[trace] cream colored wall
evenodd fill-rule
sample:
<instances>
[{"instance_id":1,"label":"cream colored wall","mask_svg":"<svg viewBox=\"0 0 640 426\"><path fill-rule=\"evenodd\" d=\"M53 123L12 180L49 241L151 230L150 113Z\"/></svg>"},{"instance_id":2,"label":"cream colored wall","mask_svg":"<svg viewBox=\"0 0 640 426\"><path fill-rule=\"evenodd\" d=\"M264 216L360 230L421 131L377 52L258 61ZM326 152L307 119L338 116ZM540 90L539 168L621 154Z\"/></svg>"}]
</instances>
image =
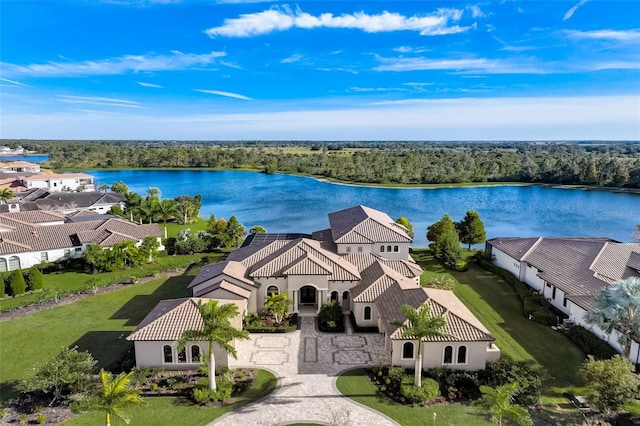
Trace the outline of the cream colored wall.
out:
<instances>
[{"instance_id":1,"label":"cream colored wall","mask_svg":"<svg viewBox=\"0 0 640 426\"><path fill-rule=\"evenodd\" d=\"M487 354L488 342L429 342L423 345L423 369L440 368L445 368L455 370L463 370L472 371L484 369L487 361ZM414 342L414 358L416 355L416 342L408 340L392 340L392 365L396 365L408 368L413 368L415 362L415 358L407 359L402 359L403 347L404 342ZM463 364L456 364L458 346L467 346L467 363ZM453 364L443 364L444 350L445 346L453 346ZM492 356L495 356L495 350Z\"/></svg>"},{"instance_id":2,"label":"cream colored wall","mask_svg":"<svg viewBox=\"0 0 640 426\"><path fill-rule=\"evenodd\" d=\"M355 319L357 325L363 327L378 327L378 319L379 315L377 311L376 307L374 303L353 303L353 311ZM372 309L372 314L370 320L364 320L364 308L369 305Z\"/></svg>"},{"instance_id":3,"label":"cream colored wall","mask_svg":"<svg viewBox=\"0 0 640 426\"><path fill-rule=\"evenodd\" d=\"M196 369L202 364L190 362L190 349L191 345L196 345L200 346L201 355L206 358L208 355L208 342L188 342L186 346L187 358L187 363L177 363L165 364L163 361L163 346L168 344L173 346L174 362L177 358L177 354L175 350L175 342L167 341L134 341L136 364L137 367L145 367L152 368L161 367L170 370L189 370ZM218 345L214 343L214 351L216 363L216 367L228 367L229 361L227 352Z\"/></svg>"}]
</instances>

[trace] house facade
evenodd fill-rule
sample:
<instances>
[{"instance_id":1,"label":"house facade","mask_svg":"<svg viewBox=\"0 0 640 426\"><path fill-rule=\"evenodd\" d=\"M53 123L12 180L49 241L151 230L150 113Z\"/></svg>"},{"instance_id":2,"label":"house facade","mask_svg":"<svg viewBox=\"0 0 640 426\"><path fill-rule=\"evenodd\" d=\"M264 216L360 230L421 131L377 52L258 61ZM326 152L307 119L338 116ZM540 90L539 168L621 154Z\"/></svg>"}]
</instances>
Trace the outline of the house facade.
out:
<instances>
[{"instance_id":1,"label":"house facade","mask_svg":"<svg viewBox=\"0 0 640 426\"><path fill-rule=\"evenodd\" d=\"M495 265L507 270L519 279L543 295L550 304L568 316L569 323L579 325L588 329L622 353L623 349L618 341L618 332L606 333L598 327L588 324L584 320L585 313L591 309L591 302L598 293L612 283L630 277L640 277L640 244L622 243L605 238L497 238L486 241L487 252ZM640 342L632 341L630 360L636 364L640 362Z\"/></svg>"},{"instance_id":2,"label":"house facade","mask_svg":"<svg viewBox=\"0 0 640 426\"><path fill-rule=\"evenodd\" d=\"M38 188L32 188L32 189L16 193L14 199L10 200L5 204L0 204L0 213L39 210L56 212L63 214L68 214L84 210L102 214L108 214L112 207L117 206L124 210L124 196L118 193L108 192L89 191L83 192L56 192Z\"/></svg>"},{"instance_id":3,"label":"house facade","mask_svg":"<svg viewBox=\"0 0 640 426\"><path fill-rule=\"evenodd\" d=\"M448 338L423 341L425 352L431 354L423 358L424 369L435 367L475 370L484 368L487 362L499 359L500 350L493 344L494 338L451 292L427 289L420 287L420 277L423 271L409 256L409 246L412 240L403 226L397 224L385 213L363 206L357 206L328 215L330 228L313 233L310 238L293 234L280 234L281 238L249 238L242 247L229 254L224 262L203 266L199 274L189 285L195 298L226 300L246 303L247 312L263 312L266 295L286 293L293 302L289 311L305 315L317 315L322 305L329 302L340 303L344 314L353 313L357 327L375 327L385 338L385 348L391 352L394 365L413 366L416 354L416 342L402 338L402 323L406 320L399 307L406 304L416 308L426 303L435 315L446 315ZM137 343L139 326L130 339Z\"/></svg>"},{"instance_id":4,"label":"house facade","mask_svg":"<svg viewBox=\"0 0 640 426\"><path fill-rule=\"evenodd\" d=\"M21 180L24 187L28 189L37 188L43 189L56 192L69 191L91 191L95 190L93 176L85 173L68 173L62 174L44 173L36 175L23 177Z\"/></svg>"}]
</instances>

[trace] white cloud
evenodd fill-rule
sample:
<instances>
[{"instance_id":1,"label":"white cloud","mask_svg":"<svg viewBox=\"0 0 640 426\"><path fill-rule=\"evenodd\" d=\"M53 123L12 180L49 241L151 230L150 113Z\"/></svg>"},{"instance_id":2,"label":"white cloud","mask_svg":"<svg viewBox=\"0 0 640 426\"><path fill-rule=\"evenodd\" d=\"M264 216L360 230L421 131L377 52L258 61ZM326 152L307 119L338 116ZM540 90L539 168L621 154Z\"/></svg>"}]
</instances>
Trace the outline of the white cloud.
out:
<instances>
[{"instance_id":1,"label":"white cloud","mask_svg":"<svg viewBox=\"0 0 640 426\"><path fill-rule=\"evenodd\" d=\"M71 96L72 95L62 95L55 98L60 102L68 104L93 105L102 106L111 106L127 108L143 108L141 104L137 102L115 98L97 97Z\"/></svg>"},{"instance_id":2,"label":"white cloud","mask_svg":"<svg viewBox=\"0 0 640 426\"><path fill-rule=\"evenodd\" d=\"M294 54L290 56L281 60L280 62L283 63L294 63L299 61L303 59L305 57L301 54Z\"/></svg>"},{"instance_id":3,"label":"white cloud","mask_svg":"<svg viewBox=\"0 0 640 426\"><path fill-rule=\"evenodd\" d=\"M481 10L479 6L475 5L470 5L472 6L467 6L467 8L466 9L471 11L472 15L473 18L486 17L486 14ZM583 0L585 1L587 0Z\"/></svg>"},{"instance_id":4,"label":"white cloud","mask_svg":"<svg viewBox=\"0 0 640 426\"><path fill-rule=\"evenodd\" d=\"M254 100L251 98L243 95L230 92L214 90L202 89L194 89L195 91L203 93L216 95L226 97L244 100Z\"/></svg>"},{"instance_id":5,"label":"white cloud","mask_svg":"<svg viewBox=\"0 0 640 426\"><path fill-rule=\"evenodd\" d=\"M238 18L226 19L223 25L207 29L205 33L211 37L221 36L230 37L248 37L266 34L276 31L283 31L295 28L305 29L326 28L334 28L357 29L369 33L400 31L416 31L423 35L443 35L468 31L472 26L463 27L456 25L451 25L451 22L458 22L461 18L464 11L456 9L442 8L429 15L420 16L416 15L408 17L397 13L392 13L385 11L379 14L371 15L364 12L357 12L352 14L334 15L330 13L323 13L317 16L297 10L293 11L286 7L272 9L251 14L243 14Z\"/></svg>"},{"instance_id":6,"label":"white cloud","mask_svg":"<svg viewBox=\"0 0 640 426\"><path fill-rule=\"evenodd\" d=\"M4 78L0 78L0 81L7 82L5 83L10 83L11 85L23 87L33 87L26 84L16 81Z\"/></svg>"},{"instance_id":7,"label":"white cloud","mask_svg":"<svg viewBox=\"0 0 640 426\"><path fill-rule=\"evenodd\" d=\"M164 88L164 86L159 85L145 82L137 81L136 83L141 86L143 87L152 88Z\"/></svg>"},{"instance_id":8,"label":"white cloud","mask_svg":"<svg viewBox=\"0 0 640 426\"><path fill-rule=\"evenodd\" d=\"M584 5L589 0L580 0L580 1L568 10L564 15L562 19L564 21L565 21L571 18L578 8Z\"/></svg>"},{"instance_id":9,"label":"white cloud","mask_svg":"<svg viewBox=\"0 0 640 426\"><path fill-rule=\"evenodd\" d=\"M640 40L640 30L636 29L631 29L629 30L601 30L587 31L567 30L563 32L571 39L578 40L602 40L625 41L633 41Z\"/></svg>"},{"instance_id":10,"label":"white cloud","mask_svg":"<svg viewBox=\"0 0 640 426\"><path fill-rule=\"evenodd\" d=\"M214 51L204 54L189 54L174 50L170 55L127 55L113 58L75 62L51 62L40 64L19 65L4 62L0 63L5 75L21 75L49 77L83 75L109 75L143 71L170 71L190 69L200 67L206 67L214 64L217 58L224 57L227 53Z\"/></svg>"},{"instance_id":11,"label":"white cloud","mask_svg":"<svg viewBox=\"0 0 640 426\"><path fill-rule=\"evenodd\" d=\"M379 57L381 64L373 69L377 71L406 71L429 70L445 70L468 71L485 71L497 68L499 63L497 60L491 60L482 58L478 59L431 59L422 57L416 58L385 58Z\"/></svg>"}]
</instances>

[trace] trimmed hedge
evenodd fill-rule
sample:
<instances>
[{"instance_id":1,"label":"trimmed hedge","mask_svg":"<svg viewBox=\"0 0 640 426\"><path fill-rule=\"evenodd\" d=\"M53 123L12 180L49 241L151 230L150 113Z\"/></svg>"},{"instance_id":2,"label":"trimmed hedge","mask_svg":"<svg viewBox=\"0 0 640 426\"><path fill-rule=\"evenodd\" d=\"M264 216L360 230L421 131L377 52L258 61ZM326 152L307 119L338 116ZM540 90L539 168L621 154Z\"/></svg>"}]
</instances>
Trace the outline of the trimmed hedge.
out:
<instances>
[{"instance_id":1,"label":"trimmed hedge","mask_svg":"<svg viewBox=\"0 0 640 426\"><path fill-rule=\"evenodd\" d=\"M575 325L568 330L566 334L586 355L590 355L599 360L609 359L618 354L618 353L614 348L590 331L579 325Z\"/></svg>"},{"instance_id":2,"label":"trimmed hedge","mask_svg":"<svg viewBox=\"0 0 640 426\"><path fill-rule=\"evenodd\" d=\"M421 388L414 385L414 377L413 373L409 374L408 371L401 367L374 367L367 370L370 378L377 386L380 392L397 402L404 404L423 404L440 396L440 387L437 381L430 378L422 378Z\"/></svg>"}]
</instances>

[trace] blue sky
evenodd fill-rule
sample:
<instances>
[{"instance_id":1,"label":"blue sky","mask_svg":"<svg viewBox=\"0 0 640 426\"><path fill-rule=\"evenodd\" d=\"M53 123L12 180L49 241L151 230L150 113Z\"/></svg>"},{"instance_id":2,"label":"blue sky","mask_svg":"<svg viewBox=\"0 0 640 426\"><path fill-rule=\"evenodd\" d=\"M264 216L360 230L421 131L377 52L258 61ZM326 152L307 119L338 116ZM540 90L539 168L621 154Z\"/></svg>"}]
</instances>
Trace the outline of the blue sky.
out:
<instances>
[{"instance_id":1,"label":"blue sky","mask_svg":"<svg viewBox=\"0 0 640 426\"><path fill-rule=\"evenodd\" d=\"M479 2L435 1L307 1L291 2L143 0L0 1L0 138L216 140L275 139L286 140L640 140L640 1L501 1Z\"/></svg>"}]
</instances>

